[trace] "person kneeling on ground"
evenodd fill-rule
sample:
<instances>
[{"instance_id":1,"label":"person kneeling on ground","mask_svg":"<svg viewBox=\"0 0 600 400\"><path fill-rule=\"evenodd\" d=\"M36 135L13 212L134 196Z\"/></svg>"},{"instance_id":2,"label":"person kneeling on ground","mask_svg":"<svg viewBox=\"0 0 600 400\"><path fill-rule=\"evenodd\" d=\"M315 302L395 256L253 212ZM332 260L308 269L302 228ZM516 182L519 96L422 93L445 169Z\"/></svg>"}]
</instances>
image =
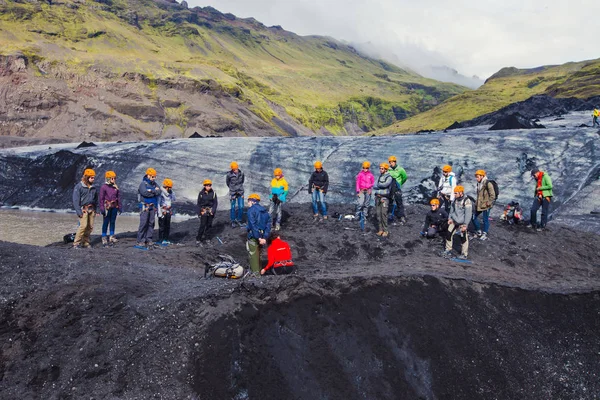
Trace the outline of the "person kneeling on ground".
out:
<instances>
[{"instance_id":1,"label":"person kneeling on ground","mask_svg":"<svg viewBox=\"0 0 600 400\"><path fill-rule=\"evenodd\" d=\"M272 232L267 239L268 249L268 265L260 271L261 275L277 275L290 274L296 271L292 258L291 250L289 244L281 239L280 235L276 232Z\"/></svg>"},{"instance_id":2,"label":"person kneeling on ground","mask_svg":"<svg viewBox=\"0 0 600 400\"><path fill-rule=\"evenodd\" d=\"M473 203L468 197L464 195L464 187L460 185L457 185L454 190L455 198L451 205L451 209L448 221L448 234L445 245L445 250L441 255L445 257L452 257L453 241L455 237L460 237L462 245L461 248L461 254L458 258L463 259L467 259L469 241L467 229L473 213Z\"/></svg>"},{"instance_id":3,"label":"person kneeling on ground","mask_svg":"<svg viewBox=\"0 0 600 400\"><path fill-rule=\"evenodd\" d=\"M250 268L252 272L258 274L261 269L260 251L262 246L266 244L266 237L269 237L271 230L271 217L268 211L259 203L261 199L258 194L252 193L248 198L247 227L247 237L246 248L248 252Z\"/></svg>"},{"instance_id":4,"label":"person kneeling on ground","mask_svg":"<svg viewBox=\"0 0 600 400\"><path fill-rule=\"evenodd\" d=\"M436 197L430 201L431 210L427 214L425 220L422 230L420 233L421 236L428 238L435 238L438 233L445 232L447 229L448 213L442 208L440 208L440 202Z\"/></svg>"}]
</instances>

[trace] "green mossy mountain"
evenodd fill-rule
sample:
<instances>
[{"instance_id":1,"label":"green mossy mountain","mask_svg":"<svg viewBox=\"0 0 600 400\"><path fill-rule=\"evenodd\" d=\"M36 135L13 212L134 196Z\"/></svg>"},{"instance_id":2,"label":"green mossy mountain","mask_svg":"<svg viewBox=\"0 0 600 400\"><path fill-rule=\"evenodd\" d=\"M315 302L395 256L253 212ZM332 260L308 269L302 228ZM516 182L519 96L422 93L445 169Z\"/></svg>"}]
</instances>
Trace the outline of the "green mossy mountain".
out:
<instances>
[{"instance_id":1,"label":"green mossy mountain","mask_svg":"<svg viewBox=\"0 0 600 400\"><path fill-rule=\"evenodd\" d=\"M529 69L519 69L512 67L502 69L487 79L484 85L473 91L468 91L449 99L432 109L379 130L376 134L390 134L414 132L421 130L439 130L447 128L456 121L460 122L467 121L498 110L511 104L525 100L537 95L545 95L557 98L571 98L588 99L600 95L600 59L580 62L570 62L562 65L546 66Z\"/></svg>"},{"instance_id":2,"label":"green mossy mountain","mask_svg":"<svg viewBox=\"0 0 600 400\"><path fill-rule=\"evenodd\" d=\"M276 26L268 27L251 18L241 19L209 7L188 9L187 4L160 0L61 0L48 2L0 0L0 131L3 136L39 137L74 140L84 139L105 140L186 137L197 131L200 135L243 136L338 134L359 134L383 127L431 108L448 98L466 91L465 87L432 80L384 62L361 55L352 47L330 38L314 36L302 37Z\"/></svg>"}]
</instances>

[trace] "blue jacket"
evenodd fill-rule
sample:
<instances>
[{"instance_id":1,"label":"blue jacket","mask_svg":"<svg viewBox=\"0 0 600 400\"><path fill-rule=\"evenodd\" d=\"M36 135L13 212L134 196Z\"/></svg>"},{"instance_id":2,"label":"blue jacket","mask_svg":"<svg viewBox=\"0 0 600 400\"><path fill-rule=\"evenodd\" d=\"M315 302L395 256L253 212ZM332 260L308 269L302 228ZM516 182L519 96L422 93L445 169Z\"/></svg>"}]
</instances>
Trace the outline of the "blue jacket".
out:
<instances>
[{"instance_id":1,"label":"blue jacket","mask_svg":"<svg viewBox=\"0 0 600 400\"><path fill-rule=\"evenodd\" d=\"M247 225L248 239L258 239L263 238L265 239L269 236L271 228L271 218L267 210L257 202L248 209L247 216Z\"/></svg>"},{"instance_id":2,"label":"blue jacket","mask_svg":"<svg viewBox=\"0 0 600 400\"><path fill-rule=\"evenodd\" d=\"M148 204L152 204L158 210L159 201L161 194L161 190L156 181L152 182L145 175L139 187L138 192L140 196L140 209L144 208L144 205Z\"/></svg>"}]
</instances>

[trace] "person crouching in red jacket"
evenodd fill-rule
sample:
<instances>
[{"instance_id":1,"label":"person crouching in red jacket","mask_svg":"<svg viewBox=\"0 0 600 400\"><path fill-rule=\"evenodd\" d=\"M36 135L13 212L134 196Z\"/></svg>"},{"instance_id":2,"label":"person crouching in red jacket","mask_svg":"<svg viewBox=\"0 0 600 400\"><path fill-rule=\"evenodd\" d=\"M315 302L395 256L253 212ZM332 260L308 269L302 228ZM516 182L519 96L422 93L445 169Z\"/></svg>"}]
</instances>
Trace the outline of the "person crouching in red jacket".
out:
<instances>
[{"instance_id":1,"label":"person crouching in red jacket","mask_svg":"<svg viewBox=\"0 0 600 400\"><path fill-rule=\"evenodd\" d=\"M267 251L268 255L268 265L260 271L261 275L277 275L290 274L295 271L295 267L292 258L291 250L289 244L281 239L279 232L271 232L267 242L269 246Z\"/></svg>"}]
</instances>

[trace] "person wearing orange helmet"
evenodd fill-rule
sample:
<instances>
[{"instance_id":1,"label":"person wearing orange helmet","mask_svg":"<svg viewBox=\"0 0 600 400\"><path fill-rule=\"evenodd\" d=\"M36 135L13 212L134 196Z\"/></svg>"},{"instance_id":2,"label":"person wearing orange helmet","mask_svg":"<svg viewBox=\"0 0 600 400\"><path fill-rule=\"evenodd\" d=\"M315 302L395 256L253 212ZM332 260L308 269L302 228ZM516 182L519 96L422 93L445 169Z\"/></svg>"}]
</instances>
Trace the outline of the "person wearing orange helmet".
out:
<instances>
[{"instance_id":1,"label":"person wearing orange helmet","mask_svg":"<svg viewBox=\"0 0 600 400\"><path fill-rule=\"evenodd\" d=\"M322 161L316 161L314 164L315 170L311 175L308 185L308 192L312 198L312 203L313 215L316 220L319 216L319 204L320 202L323 219L327 220L327 213L326 194L328 190L329 180L327 172L323 168Z\"/></svg>"},{"instance_id":2,"label":"person wearing orange helmet","mask_svg":"<svg viewBox=\"0 0 600 400\"><path fill-rule=\"evenodd\" d=\"M474 204L469 197L465 195L463 186L459 185L454 188L454 193L455 197L452 203L448 219L448 232L446 238L445 251L442 252L442 256L447 258L452 257L453 242L455 238L460 238L461 242L461 255L457 258L466 260L468 256L469 236L467 231L468 225L472 218Z\"/></svg>"},{"instance_id":3,"label":"person wearing orange helmet","mask_svg":"<svg viewBox=\"0 0 600 400\"><path fill-rule=\"evenodd\" d=\"M173 212L173 203L177 200L173 188L173 181L169 178L165 178L162 183L161 194L159 201L159 214L158 212L159 229L158 244L165 246L171 244L169 240L171 219Z\"/></svg>"},{"instance_id":4,"label":"person wearing orange helmet","mask_svg":"<svg viewBox=\"0 0 600 400\"><path fill-rule=\"evenodd\" d=\"M535 179L536 185L534 200L530 212L530 223L528 226L539 231L545 229L548 219L550 206L553 196L553 187L552 180L548 173L543 171L540 171L538 167L534 167L531 171L531 176L534 181ZM540 223L537 223L537 213L540 208L542 209Z\"/></svg>"},{"instance_id":5,"label":"person wearing orange helmet","mask_svg":"<svg viewBox=\"0 0 600 400\"><path fill-rule=\"evenodd\" d=\"M261 270L261 248L266 245L266 240L270 235L272 223L270 214L265 207L260 204L261 197L256 193L251 193L248 197L247 227L246 225L247 235L246 249L249 257L249 265L251 270L254 274L258 275Z\"/></svg>"},{"instance_id":6,"label":"person wearing orange helmet","mask_svg":"<svg viewBox=\"0 0 600 400\"><path fill-rule=\"evenodd\" d=\"M430 206L431 208L426 215L424 224L420 233L421 237L431 238L435 238L439 232L440 233L445 232L447 229L448 213L444 209L440 207L440 203L439 199L435 198L430 201Z\"/></svg>"},{"instance_id":7,"label":"person wearing orange helmet","mask_svg":"<svg viewBox=\"0 0 600 400\"><path fill-rule=\"evenodd\" d=\"M368 211L371 200L372 190L375 180L374 176L370 170L371 163L368 161L363 161L361 171L357 174L355 186L357 198L356 205L356 218L360 219L361 214L365 220L368 215Z\"/></svg>"},{"instance_id":8,"label":"person wearing orange helmet","mask_svg":"<svg viewBox=\"0 0 600 400\"><path fill-rule=\"evenodd\" d=\"M392 155L387 159L390 166L389 173L394 180L391 193L390 202L392 206L390 209L390 214L388 218L388 222L393 222L395 215L402 225L406 224L406 215L402 195L402 188L407 180L407 174L404 168L398 165L397 161L397 157Z\"/></svg>"},{"instance_id":9,"label":"person wearing orange helmet","mask_svg":"<svg viewBox=\"0 0 600 400\"><path fill-rule=\"evenodd\" d=\"M73 246L75 248L84 248L91 247L90 242L90 235L93 230L94 220L98 203L98 192L94 185L95 177L95 171L88 167L84 172L81 180L74 186L72 199L74 208L79 219L79 226L76 233Z\"/></svg>"},{"instance_id":10,"label":"person wearing orange helmet","mask_svg":"<svg viewBox=\"0 0 600 400\"><path fill-rule=\"evenodd\" d=\"M389 236L388 225L388 214L390 199L392 192L392 186L394 179L389 173L389 164L385 163L380 163L380 175L377 179L373 187L373 192L375 195L375 199L376 213L378 222L379 230L377 233L378 236L385 237Z\"/></svg>"},{"instance_id":11,"label":"person wearing orange helmet","mask_svg":"<svg viewBox=\"0 0 600 400\"><path fill-rule=\"evenodd\" d=\"M230 219L232 228L238 226L243 227L244 195L244 184L245 178L244 173L240 170L237 162L234 161L230 163L230 169L226 175L226 184L229 189L230 203Z\"/></svg>"},{"instance_id":12,"label":"person wearing orange helmet","mask_svg":"<svg viewBox=\"0 0 600 400\"><path fill-rule=\"evenodd\" d=\"M444 165L442 168L442 174L438 182L437 187L437 196L441 203L445 208L446 212L450 212L450 208L451 204L454 199L454 189L457 184L457 179L454 172L452 172L452 167L449 165Z\"/></svg>"},{"instance_id":13,"label":"person wearing orange helmet","mask_svg":"<svg viewBox=\"0 0 600 400\"><path fill-rule=\"evenodd\" d=\"M198 211L198 216L200 219L200 224L196 238L196 244L201 245L204 238L212 226L212 223L218 207L218 200L216 192L212 189L212 181L206 178L203 182L203 188L199 193L197 201Z\"/></svg>"},{"instance_id":14,"label":"person wearing orange helmet","mask_svg":"<svg viewBox=\"0 0 600 400\"><path fill-rule=\"evenodd\" d=\"M100 211L103 216L102 233L102 243L104 247L111 245L117 242L115 235L115 228L117 215L121 213L122 209L121 193L116 183L117 174L113 171L107 171L105 174L105 183L100 187L99 204ZM110 236L107 235L107 231L109 231Z\"/></svg>"},{"instance_id":15,"label":"person wearing orange helmet","mask_svg":"<svg viewBox=\"0 0 600 400\"><path fill-rule=\"evenodd\" d=\"M495 192L493 184L488 179L484 170L480 169L475 172L475 176L477 183L477 196L475 208L473 214L473 221L474 227L480 240L487 240L490 225L489 220L489 214L496 200L497 196ZM479 215L482 215L483 227L483 231L479 219Z\"/></svg>"},{"instance_id":16,"label":"person wearing orange helmet","mask_svg":"<svg viewBox=\"0 0 600 400\"><path fill-rule=\"evenodd\" d=\"M153 244L153 237L155 221L158 208L161 190L156 181L157 173L155 169L151 168L147 168L144 176L138 188L140 213L140 223L138 228L137 243L134 247L143 250L148 250Z\"/></svg>"},{"instance_id":17,"label":"person wearing orange helmet","mask_svg":"<svg viewBox=\"0 0 600 400\"><path fill-rule=\"evenodd\" d=\"M288 183L284 177L281 168L276 168L274 171L274 177L271 182L271 191L269 211L273 219L275 225L274 230L279 230L281 226L282 210L282 204L285 203L289 188Z\"/></svg>"}]
</instances>

